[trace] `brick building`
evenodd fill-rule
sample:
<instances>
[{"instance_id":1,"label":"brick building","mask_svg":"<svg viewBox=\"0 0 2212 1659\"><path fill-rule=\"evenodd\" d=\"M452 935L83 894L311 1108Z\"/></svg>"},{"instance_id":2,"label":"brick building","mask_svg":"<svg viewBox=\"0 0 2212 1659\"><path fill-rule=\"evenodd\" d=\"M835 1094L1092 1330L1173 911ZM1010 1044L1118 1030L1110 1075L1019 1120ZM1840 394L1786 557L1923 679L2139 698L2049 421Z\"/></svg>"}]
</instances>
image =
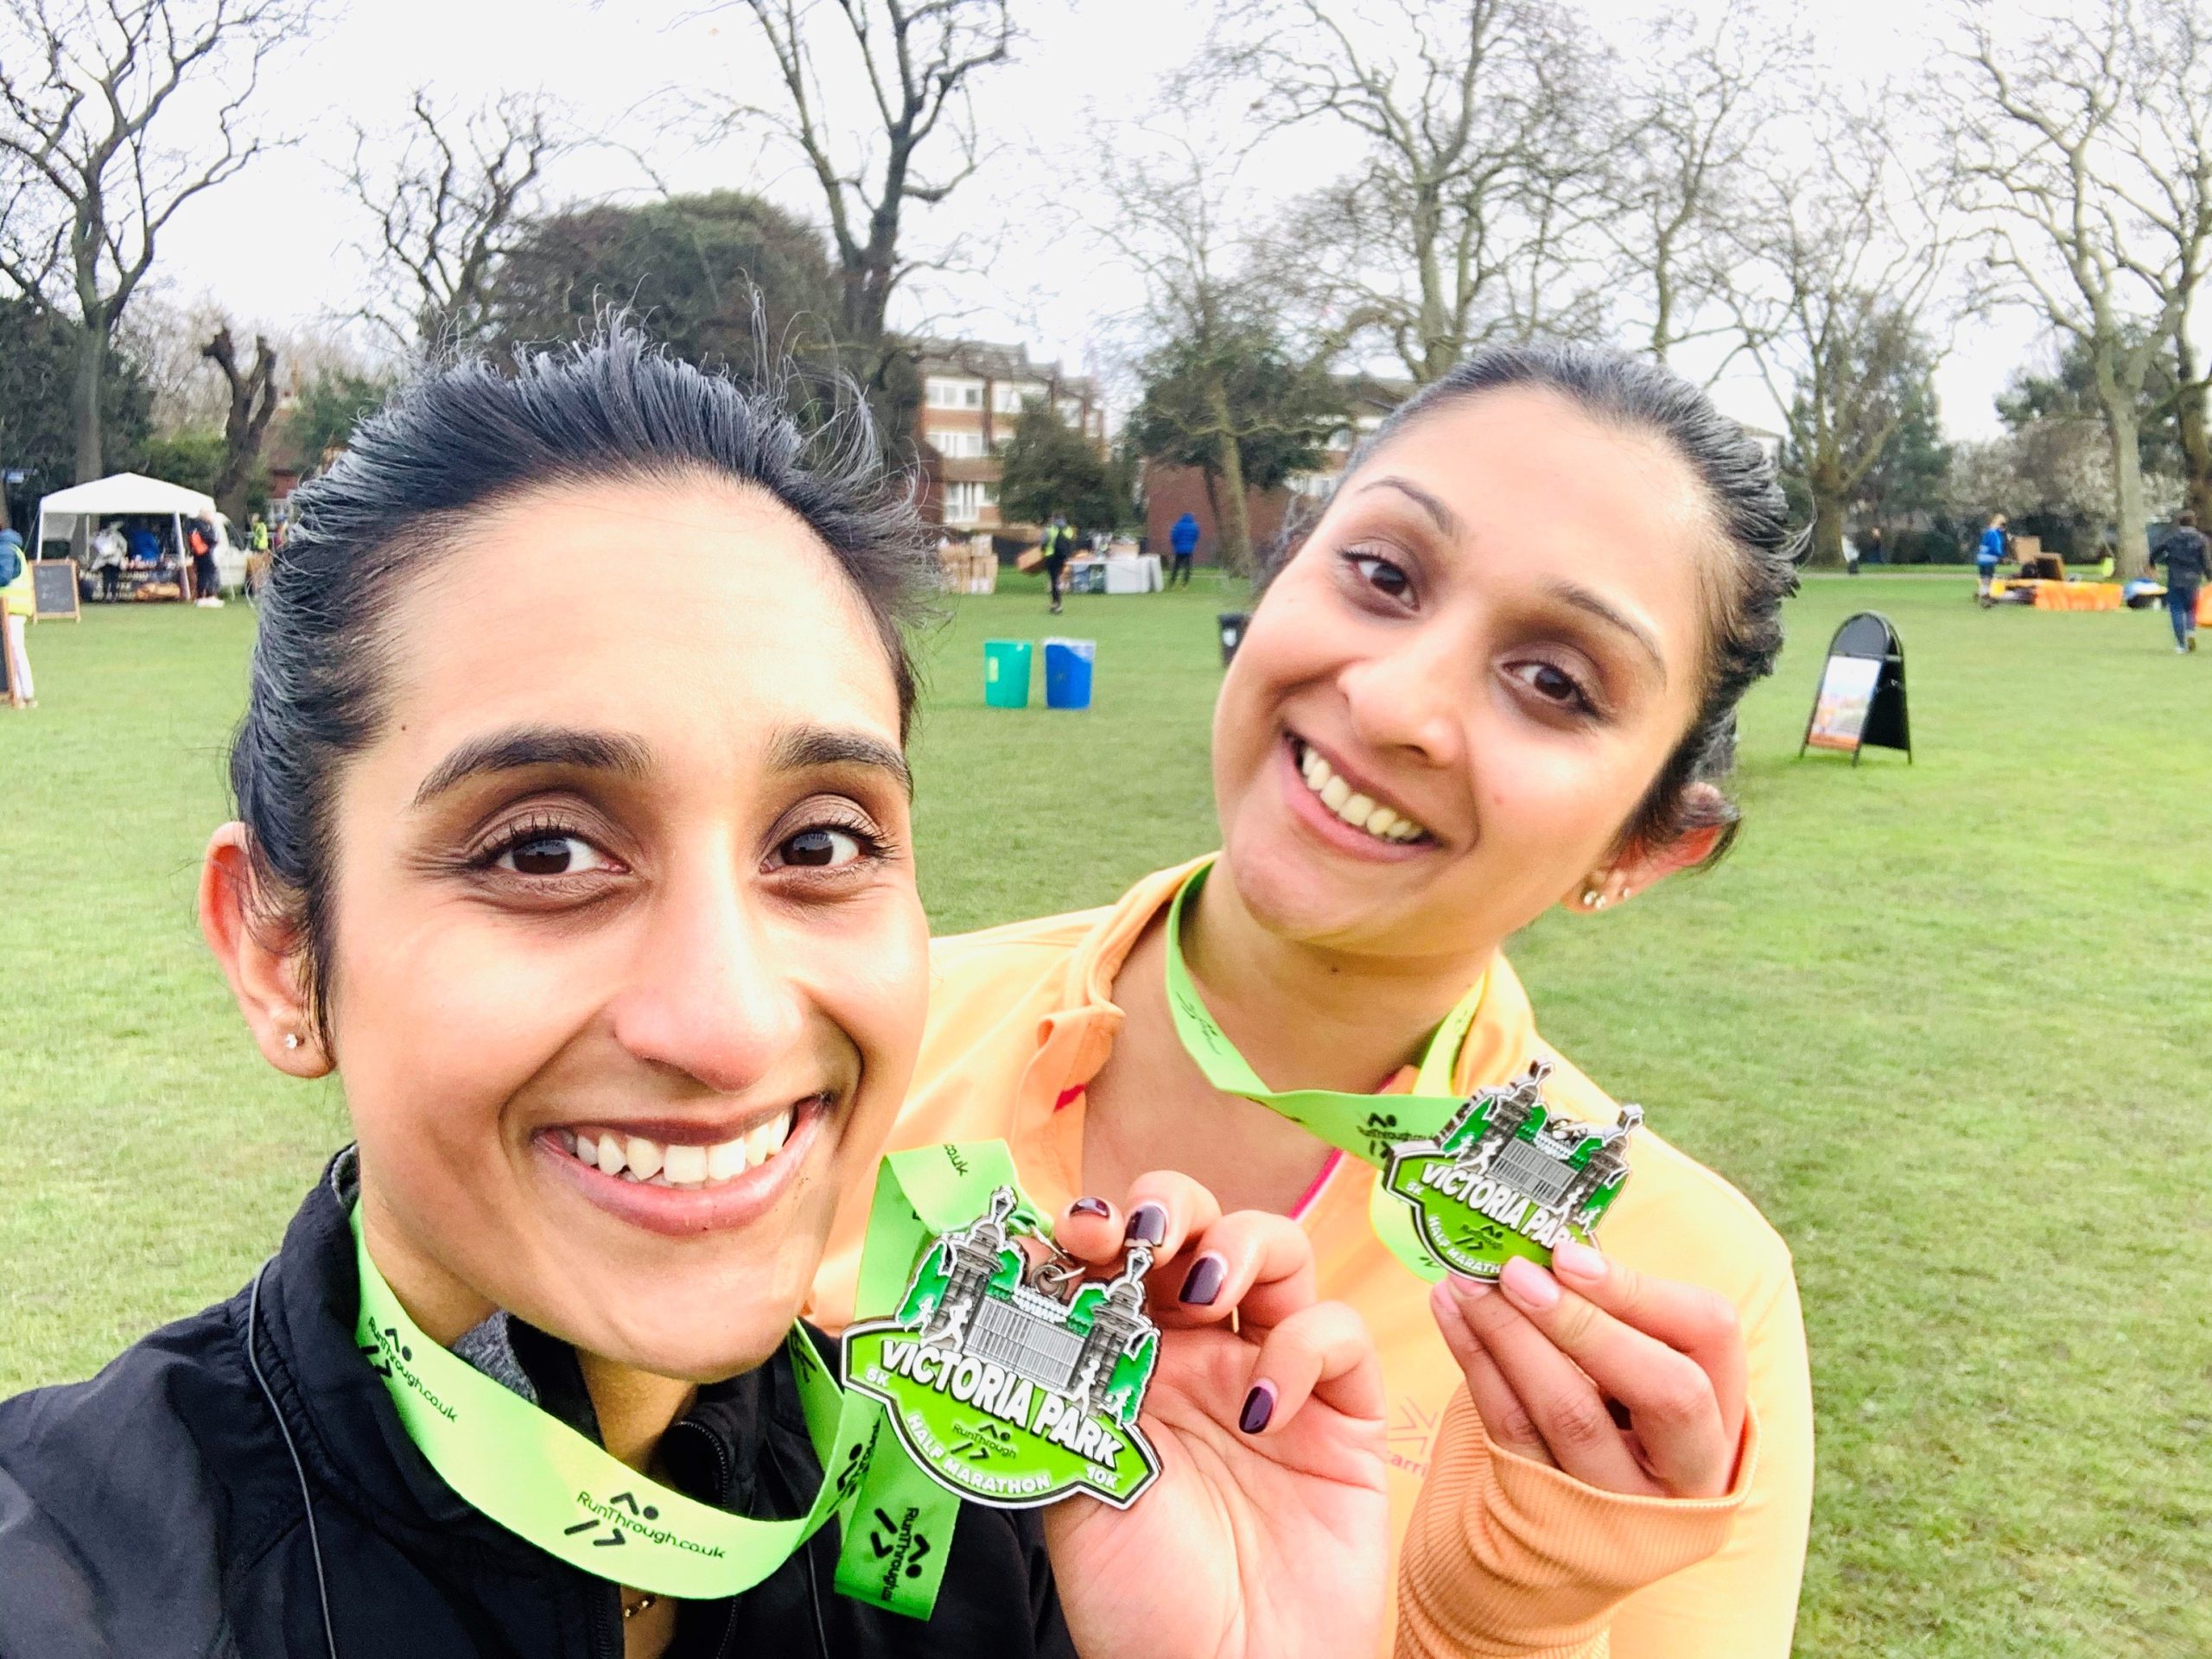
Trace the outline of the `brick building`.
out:
<instances>
[{"instance_id":1,"label":"brick building","mask_svg":"<svg viewBox=\"0 0 2212 1659\"><path fill-rule=\"evenodd\" d=\"M1351 419L1331 435L1320 467L1270 491L1248 491L1247 514L1252 546L1257 554L1279 535L1297 498L1325 495L1357 446L1414 389L1409 380L1357 374L1338 377L1344 389ZM1147 545L1154 551L1166 553L1170 528L1185 510L1194 513L1201 527L1196 562L1218 563L1219 538L1213 503L1200 470L1147 461L1142 471Z\"/></svg>"},{"instance_id":2,"label":"brick building","mask_svg":"<svg viewBox=\"0 0 2212 1659\"><path fill-rule=\"evenodd\" d=\"M1090 378L1065 374L1059 365L1033 362L1022 345L922 339L912 343L923 393L914 427L929 482L923 505L925 514L950 531L993 531L1033 539L1038 526L1008 524L1001 517L998 497L1002 452L1027 401L1048 398L1067 423L1092 438L1103 452L1107 439L1105 409L1099 391Z\"/></svg>"}]
</instances>

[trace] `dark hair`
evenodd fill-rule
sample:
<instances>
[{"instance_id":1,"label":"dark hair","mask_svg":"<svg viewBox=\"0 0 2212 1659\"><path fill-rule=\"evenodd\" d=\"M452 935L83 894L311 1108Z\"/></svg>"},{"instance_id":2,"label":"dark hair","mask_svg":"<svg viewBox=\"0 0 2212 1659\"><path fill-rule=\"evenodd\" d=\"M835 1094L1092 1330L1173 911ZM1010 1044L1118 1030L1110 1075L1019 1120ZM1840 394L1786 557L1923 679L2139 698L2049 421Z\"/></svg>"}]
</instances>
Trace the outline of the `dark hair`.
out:
<instances>
[{"instance_id":1,"label":"dark hair","mask_svg":"<svg viewBox=\"0 0 2212 1659\"><path fill-rule=\"evenodd\" d=\"M1341 476L1348 479L1408 425L1484 392L1525 386L1554 391L1597 420L1657 436L1687 464L1703 486L1726 556L1707 576L1708 637L1700 703L1689 728L1623 830L1620 844L1663 845L1704 828L1719 828L1715 859L1733 842L1740 814L1716 792L1691 791L1696 783L1717 784L1733 766L1737 705L1751 685L1771 671L1783 644L1781 605L1796 588L1804 536L1789 531L1786 501L1771 460L1740 424L1720 413L1704 393L1662 365L1614 350L1571 343L1533 343L1483 347L1398 406L1352 453ZM1312 517L1277 543L1258 574L1262 588L1295 552Z\"/></svg>"},{"instance_id":2,"label":"dark hair","mask_svg":"<svg viewBox=\"0 0 2212 1659\"><path fill-rule=\"evenodd\" d=\"M471 519L535 490L603 481L730 481L764 491L805 523L839 565L872 618L894 676L903 740L910 726L918 685L901 628L916 617L931 564L909 488L885 468L874 428L856 395L847 393L822 429L805 434L790 413L791 376L772 374L746 386L667 357L618 318L578 346L520 356L507 373L483 358L463 358L426 371L359 429L330 469L294 495L294 519L262 593L247 709L232 742L229 772L238 817L250 832L257 906L305 944L314 1020L327 1030L331 810L340 763L373 740L384 723L393 654L385 630L395 602L431 561L457 553Z\"/></svg>"},{"instance_id":3,"label":"dark hair","mask_svg":"<svg viewBox=\"0 0 2212 1659\"><path fill-rule=\"evenodd\" d=\"M2182 527L2194 527L2196 523L2196 517L2193 510L2184 507L2177 515L2176 523Z\"/></svg>"}]
</instances>

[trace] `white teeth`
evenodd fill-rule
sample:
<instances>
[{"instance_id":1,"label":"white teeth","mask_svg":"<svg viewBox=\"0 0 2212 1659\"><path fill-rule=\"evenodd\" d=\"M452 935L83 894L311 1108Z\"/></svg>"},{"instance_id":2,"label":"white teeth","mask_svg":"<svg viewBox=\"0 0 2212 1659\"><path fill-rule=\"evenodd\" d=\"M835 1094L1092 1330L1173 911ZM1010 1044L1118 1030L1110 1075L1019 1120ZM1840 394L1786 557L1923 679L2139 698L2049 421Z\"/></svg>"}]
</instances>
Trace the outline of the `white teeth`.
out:
<instances>
[{"instance_id":1,"label":"white teeth","mask_svg":"<svg viewBox=\"0 0 2212 1659\"><path fill-rule=\"evenodd\" d=\"M747 1166L747 1142L745 1136L717 1144L706 1149L705 1179L719 1183L743 1172Z\"/></svg>"},{"instance_id":2,"label":"white teeth","mask_svg":"<svg viewBox=\"0 0 2212 1659\"><path fill-rule=\"evenodd\" d=\"M789 1109L741 1135L711 1146L680 1143L665 1146L641 1136L590 1130L560 1131L564 1141L579 1160L610 1175L621 1175L635 1183L691 1189L734 1179L773 1157L785 1144L793 1122L793 1111Z\"/></svg>"},{"instance_id":3,"label":"white teeth","mask_svg":"<svg viewBox=\"0 0 2212 1659\"><path fill-rule=\"evenodd\" d=\"M1303 745L1299 766L1307 787L1342 821L1378 838L1400 844L1417 839L1426 833L1422 827L1366 794L1355 792L1317 751Z\"/></svg>"}]
</instances>

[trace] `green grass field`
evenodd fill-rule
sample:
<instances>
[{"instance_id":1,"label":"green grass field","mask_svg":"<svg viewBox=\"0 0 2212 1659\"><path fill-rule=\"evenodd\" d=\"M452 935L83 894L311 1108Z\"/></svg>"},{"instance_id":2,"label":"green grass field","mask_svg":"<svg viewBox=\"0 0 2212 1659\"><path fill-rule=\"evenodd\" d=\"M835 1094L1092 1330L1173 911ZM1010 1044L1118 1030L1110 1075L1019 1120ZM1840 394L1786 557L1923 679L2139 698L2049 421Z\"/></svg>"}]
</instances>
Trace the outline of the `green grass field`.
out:
<instances>
[{"instance_id":1,"label":"green grass field","mask_svg":"<svg viewBox=\"0 0 2212 1659\"><path fill-rule=\"evenodd\" d=\"M1821 1471L1798 1650L1810 1656L2176 1656L2212 1651L2212 655L2177 659L2160 615L1976 612L1966 577L1816 577L1792 608L1789 655L1746 707L1742 783L1748 831L1727 864L1597 918L1548 917L1515 947L1549 1035L1598 1078L1754 1196L1796 1248L1813 1344ZM346 1135L337 1094L289 1086L258 1063L194 929L191 896L201 841L223 815L221 747L240 703L251 617L232 608L104 611L33 632L42 707L0 717L0 1390L87 1374L130 1338L232 1290L269 1249L319 1161ZM1221 594L1076 601L1050 622L1027 582L991 599L963 601L931 641L934 686L918 741L925 890L938 925L951 930L1108 899L1135 874L1211 844L1206 746ZM1824 640L1858 605L1887 610L1905 638L1917 757L1795 758ZM1097 707L1084 715L983 708L980 642L1058 631L1099 640Z\"/></svg>"}]
</instances>

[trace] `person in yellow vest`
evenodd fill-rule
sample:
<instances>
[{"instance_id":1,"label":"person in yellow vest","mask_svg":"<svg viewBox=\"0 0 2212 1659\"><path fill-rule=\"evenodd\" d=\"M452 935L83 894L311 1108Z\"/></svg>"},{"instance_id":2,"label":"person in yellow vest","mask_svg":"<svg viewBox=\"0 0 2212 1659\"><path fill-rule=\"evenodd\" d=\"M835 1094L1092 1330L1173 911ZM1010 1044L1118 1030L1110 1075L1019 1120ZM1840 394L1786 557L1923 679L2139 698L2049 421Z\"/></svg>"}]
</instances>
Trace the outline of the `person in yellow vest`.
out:
<instances>
[{"instance_id":1,"label":"person in yellow vest","mask_svg":"<svg viewBox=\"0 0 2212 1659\"><path fill-rule=\"evenodd\" d=\"M1783 1659L1790 1645L1810 1515L1814 1432L1802 1319L1788 1248L1741 1192L1648 1128L1624 1142L1630 1173L1592 1249L1562 1241L1549 1268L1512 1261L1494 1286L1458 1279L1433 1289L1377 1234L1376 1151L1393 1139L1394 1096L1440 1069L1427 1096L1516 1085L1540 1062L1549 1110L1597 1126L1621 1122L1608 1095L1544 1041L1503 942L1554 906L1599 926L1636 894L1725 850L1737 816L1717 785L1732 759L1735 704L1779 652L1781 602L1796 586L1793 543L1771 464L1703 395L1662 368L1605 351L1511 346L1481 352L1402 406L1356 454L1311 533L1272 566L1216 706L1212 767L1221 854L1144 878L1112 906L936 942L929 1031L893 1147L1003 1136L1034 1199L1061 1211L1065 1235L1156 1230L1161 1217L1104 1204L1139 1169L1173 1166L1236 1205L1294 1217L1314 1243L1321 1294L1360 1310L1384 1356L1401 1654L1610 1654L1613 1659ZM849 1319L867 1204L842 1210L810 1307L831 1328ZM1369 1096L1364 1123L1331 1144L1269 1088ZM1182 1295L1202 1304L1214 1287L1194 1268Z\"/></svg>"},{"instance_id":2,"label":"person in yellow vest","mask_svg":"<svg viewBox=\"0 0 2212 1659\"><path fill-rule=\"evenodd\" d=\"M28 650L28 621L35 613L35 602L31 562L20 533L10 528L0 529L0 649L7 652L8 681L12 695L29 703L36 702Z\"/></svg>"}]
</instances>

